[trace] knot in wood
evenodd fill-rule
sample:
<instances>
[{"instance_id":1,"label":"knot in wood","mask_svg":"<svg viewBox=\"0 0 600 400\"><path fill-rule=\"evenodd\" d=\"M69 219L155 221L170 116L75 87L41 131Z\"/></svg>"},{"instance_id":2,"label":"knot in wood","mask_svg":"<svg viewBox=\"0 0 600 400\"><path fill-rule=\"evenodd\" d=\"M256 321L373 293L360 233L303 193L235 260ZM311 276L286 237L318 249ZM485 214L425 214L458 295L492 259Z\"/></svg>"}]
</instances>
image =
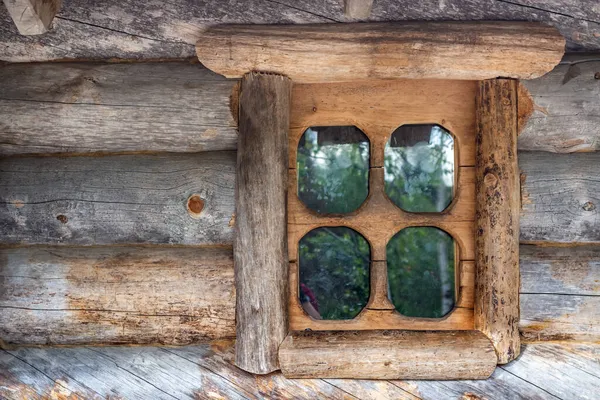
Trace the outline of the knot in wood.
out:
<instances>
[{"instance_id":1,"label":"knot in wood","mask_svg":"<svg viewBox=\"0 0 600 400\"><path fill-rule=\"evenodd\" d=\"M187 201L187 208L188 212L192 218L199 218L203 210L204 206L204 201L199 195L195 194L191 196L190 196Z\"/></svg>"},{"instance_id":2,"label":"knot in wood","mask_svg":"<svg viewBox=\"0 0 600 400\"><path fill-rule=\"evenodd\" d=\"M486 188L491 189L496 188L496 187L498 183L498 177L493 173L487 173L484 178L484 184Z\"/></svg>"}]
</instances>

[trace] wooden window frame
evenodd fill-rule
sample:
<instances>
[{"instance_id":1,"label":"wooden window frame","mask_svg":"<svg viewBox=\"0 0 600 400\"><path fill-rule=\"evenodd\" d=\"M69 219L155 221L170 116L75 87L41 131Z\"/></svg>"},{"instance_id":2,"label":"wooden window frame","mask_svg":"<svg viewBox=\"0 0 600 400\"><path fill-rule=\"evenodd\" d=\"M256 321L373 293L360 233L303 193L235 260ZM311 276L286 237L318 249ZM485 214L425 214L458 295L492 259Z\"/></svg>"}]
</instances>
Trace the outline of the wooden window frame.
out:
<instances>
[{"instance_id":1,"label":"wooden window frame","mask_svg":"<svg viewBox=\"0 0 600 400\"><path fill-rule=\"evenodd\" d=\"M532 110L530 99L517 80L536 78L551 70L563 58L565 41L554 28L527 22L408 22L404 23L307 25L303 26L215 26L204 31L196 49L203 65L227 77L242 78L240 89L232 94L232 108L238 116L239 134L236 185L236 217L234 251L236 297L236 365L249 372L262 374L281 369L286 377L301 378L412 379L480 379L488 377L498 364L505 364L519 355L519 176L516 145L518 131ZM472 329L440 330L445 322L438 320L430 327L416 327L413 321L402 320L392 327L365 324L359 329L336 331L299 330L295 314L288 322L288 303L298 295L289 291L289 257L295 258L297 242L311 226L349 226L364 234L373 247L374 259L379 260L385 240L375 239L377 228L366 231L369 205L381 200L382 190L372 191L361 212L324 223L326 219L302 210L295 201L295 175L288 165L294 166L299 135L309 126L353 124L362 129L371 141L371 165L383 166L383 148L388 136L401 124L436 123L449 129L459 144L458 202L439 216L404 213L394 206L394 214L405 218L403 224L440 227L460 242L466 234L457 235L453 227L466 222L474 240L461 243L464 253L475 262ZM381 126L382 113L398 113L411 106L432 78L430 94L450 82L463 81L459 86L472 88L469 136L463 137L451 112L424 106L410 118L394 120L393 126ZM460 180L467 176L459 168L474 166L474 201L465 211L475 219L451 220L463 205ZM358 85L359 92L319 97L302 91L338 91L346 85ZM376 96L379 85L390 85L387 98ZM394 97L404 92L412 93L400 107ZM357 117L371 108L380 111L367 119ZM453 97L443 91L440 105L452 103ZM386 240L401 229L386 229ZM382 284L382 274L376 273L375 287ZM469 139L471 151L463 151ZM297 284L292 267L292 284ZM300 226L299 217L308 221Z\"/></svg>"}]
</instances>

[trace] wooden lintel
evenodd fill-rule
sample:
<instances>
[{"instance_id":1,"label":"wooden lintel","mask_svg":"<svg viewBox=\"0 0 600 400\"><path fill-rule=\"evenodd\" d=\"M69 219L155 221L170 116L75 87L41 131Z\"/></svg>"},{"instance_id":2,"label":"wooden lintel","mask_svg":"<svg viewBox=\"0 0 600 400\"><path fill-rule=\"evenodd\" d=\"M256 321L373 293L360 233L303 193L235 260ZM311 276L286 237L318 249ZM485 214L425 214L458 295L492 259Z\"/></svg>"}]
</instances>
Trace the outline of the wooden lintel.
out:
<instances>
[{"instance_id":1,"label":"wooden lintel","mask_svg":"<svg viewBox=\"0 0 600 400\"><path fill-rule=\"evenodd\" d=\"M21 35L39 35L47 32L51 27L53 19L61 7L62 0L3 0L6 7L10 15L18 29Z\"/></svg>"},{"instance_id":2,"label":"wooden lintel","mask_svg":"<svg viewBox=\"0 0 600 400\"><path fill-rule=\"evenodd\" d=\"M335 82L371 79L425 78L476 80L504 77L531 79L545 74L558 64L564 52L565 41L555 28L532 22L395 22L387 23L292 25L224 25L211 27L203 32L196 47L199 60L208 68L227 77L240 77L250 71L266 71L287 75L296 82Z\"/></svg>"},{"instance_id":3,"label":"wooden lintel","mask_svg":"<svg viewBox=\"0 0 600 400\"><path fill-rule=\"evenodd\" d=\"M452 331L448 332L387 330L389 331L294 331L289 334L279 349L279 360L283 374L289 378L331 378L354 379L434 379L448 380L457 379L485 379L493 373L497 361L493 346L485 335L477 331Z\"/></svg>"}]
</instances>

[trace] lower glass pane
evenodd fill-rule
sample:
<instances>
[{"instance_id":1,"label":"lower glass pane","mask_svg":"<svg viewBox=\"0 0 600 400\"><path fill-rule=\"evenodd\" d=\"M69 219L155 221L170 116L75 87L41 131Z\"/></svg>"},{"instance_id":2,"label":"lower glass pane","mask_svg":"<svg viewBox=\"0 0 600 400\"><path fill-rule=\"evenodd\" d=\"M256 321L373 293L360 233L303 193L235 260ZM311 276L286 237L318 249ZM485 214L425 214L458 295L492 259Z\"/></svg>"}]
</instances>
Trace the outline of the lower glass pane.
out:
<instances>
[{"instance_id":1,"label":"lower glass pane","mask_svg":"<svg viewBox=\"0 0 600 400\"><path fill-rule=\"evenodd\" d=\"M315 319L337 320L352 319L366 306L369 296L370 247L364 237L352 229L344 227L321 227L311 231L300 240L299 247L299 299L304 310Z\"/></svg>"},{"instance_id":2,"label":"lower glass pane","mask_svg":"<svg viewBox=\"0 0 600 400\"><path fill-rule=\"evenodd\" d=\"M445 232L437 228L429 227L410 227L400 231L389 241L386 248L389 290L390 299L398 311L405 316L439 318L445 315L453 309L455 302L455 244L453 238Z\"/></svg>"}]
</instances>

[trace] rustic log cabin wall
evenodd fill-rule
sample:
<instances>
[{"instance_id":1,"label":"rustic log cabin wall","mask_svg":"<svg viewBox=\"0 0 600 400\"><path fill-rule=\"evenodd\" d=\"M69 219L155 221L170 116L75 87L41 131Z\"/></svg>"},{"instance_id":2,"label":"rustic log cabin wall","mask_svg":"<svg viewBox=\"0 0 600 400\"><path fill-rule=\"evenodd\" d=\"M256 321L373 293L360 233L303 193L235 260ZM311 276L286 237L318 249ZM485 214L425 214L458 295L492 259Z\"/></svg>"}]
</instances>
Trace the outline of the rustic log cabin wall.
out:
<instances>
[{"instance_id":1,"label":"rustic log cabin wall","mask_svg":"<svg viewBox=\"0 0 600 400\"><path fill-rule=\"evenodd\" d=\"M91 366L110 383L112 363L133 366L132 374L176 382L165 391L184 398L202 382L203 391L212 388L226 398L260 397L277 393L282 397L339 397L442 398L477 393L491 398L530 397L593 398L598 378L598 343L600 336L600 244L599 198L600 136L596 118L600 110L600 56L568 55L551 73L524 83L533 98L532 116L520 131L518 146L521 175L520 256L520 333L525 349L520 359L499 369L487 383L382 381L376 384L365 381L320 380L286 381L278 375L258 379L232 367L232 339L235 335L235 299L232 243L236 220L234 199L239 81L226 79L193 62L116 63L82 62L1 65L0 74L0 338L9 348L0 352L0 382L30 382L17 372L36 366L34 385L21 390L44 391L49 386L87 390L62 378L71 375L83 380L77 368L68 366L70 357ZM7 61L52 60L73 57L99 59L192 56L201 21L214 20L217 6L207 7L205 14L183 12L187 5L175 3L160 9L168 17L158 31L144 24L144 13L130 13L129 23L113 20L105 30L97 5L85 10L67 7L55 18L55 29L42 39L48 46L33 46L30 38L19 37L4 24L0 28ZM534 19L550 19L566 38L568 50L597 50L597 21L578 19L578 9L539 10ZM258 1L234 22L283 22L268 19L272 8L285 8L290 22L324 22L338 14L338 5L328 2L308 14L304 1L294 10L282 2L265 5ZM461 19L516 19L526 11L516 4L482 10L469 2L451 1L446 4ZM214 344L176 349L10 349L15 345L195 344L208 340ZM404 9L405 19L445 18L449 15L426 5ZM146 382L130 377L136 383L126 392L131 396L163 397L164 393ZM398 6L392 2L375 1L371 19L386 20ZM72 39L79 26L86 26L83 37ZM181 376L178 368L201 370ZM563 376L557 383L538 376ZM135 359L142 352L153 364ZM1 6L0 17L10 22ZM63 48L67 36L70 49Z\"/></svg>"}]
</instances>

